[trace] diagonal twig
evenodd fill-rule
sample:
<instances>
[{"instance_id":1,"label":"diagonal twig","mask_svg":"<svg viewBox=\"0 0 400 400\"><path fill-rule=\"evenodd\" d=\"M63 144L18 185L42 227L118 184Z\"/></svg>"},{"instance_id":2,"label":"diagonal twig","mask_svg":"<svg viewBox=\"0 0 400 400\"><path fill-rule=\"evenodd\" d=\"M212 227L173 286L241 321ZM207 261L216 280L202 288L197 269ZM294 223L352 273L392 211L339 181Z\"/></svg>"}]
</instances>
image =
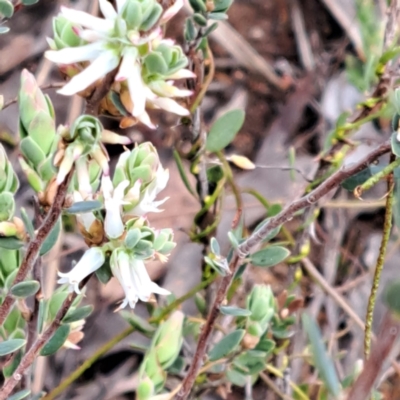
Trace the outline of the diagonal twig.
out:
<instances>
[{"instance_id":1,"label":"diagonal twig","mask_svg":"<svg viewBox=\"0 0 400 400\"><path fill-rule=\"evenodd\" d=\"M235 273L238 268L243 262L253 247L257 245L275 228L292 219L295 213L309 207L332 190L336 188L346 179L361 171L367 167L378 158L391 150L391 143L387 141L365 156L364 158L350 166L343 167L310 193L295 201L289 205L277 215L269 220L262 228L255 232L244 242L239 247L235 252L230 263L229 267L231 274L224 277L220 282L214 302L211 308L206 322L201 332L193 359L185 378L182 383L182 387L175 398L178 400L186 400L192 388L199 370L203 362L210 336L219 313L219 309L224 300Z\"/></svg>"}]
</instances>

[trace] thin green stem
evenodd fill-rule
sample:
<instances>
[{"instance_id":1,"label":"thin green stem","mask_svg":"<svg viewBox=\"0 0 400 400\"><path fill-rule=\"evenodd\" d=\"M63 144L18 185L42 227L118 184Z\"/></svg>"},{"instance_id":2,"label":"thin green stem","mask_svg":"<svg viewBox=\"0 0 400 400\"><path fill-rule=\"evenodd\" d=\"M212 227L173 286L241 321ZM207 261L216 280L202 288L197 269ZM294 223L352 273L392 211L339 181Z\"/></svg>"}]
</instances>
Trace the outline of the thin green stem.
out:
<instances>
[{"instance_id":1,"label":"thin green stem","mask_svg":"<svg viewBox=\"0 0 400 400\"><path fill-rule=\"evenodd\" d=\"M392 220L394 196L393 184L393 173L391 172L388 176L388 190L389 192L386 199L386 205L382 239L374 275L373 282L368 302L366 318L364 344L364 351L365 359L369 358L371 344L372 332L373 314L375 306L378 289L383 268L392 226ZM399 164L399 158L395 161L389 165Z\"/></svg>"},{"instance_id":2,"label":"thin green stem","mask_svg":"<svg viewBox=\"0 0 400 400\"><path fill-rule=\"evenodd\" d=\"M309 400L309 397L302 391L300 387L297 386L294 382L290 381L289 380L289 384L293 390L297 395L299 399L304 400ZM268 364L266 368L266 370L274 375L279 378L283 378L283 374L281 371L270 364Z\"/></svg>"},{"instance_id":3,"label":"thin green stem","mask_svg":"<svg viewBox=\"0 0 400 400\"><path fill-rule=\"evenodd\" d=\"M209 46L207 46L208 57L209 61L209 71L203 83L202 87L197 96L191 105L189 110L193 114L196 109L198 108L202 101L207 91L209 86L214 78L215 68L214 60L213 55Z\"/></svg>"},{"instance_id":4,"label":"thin green stem","mask_svg":"<svg viewBox=\"0 0 400 400\"><path fill-rule=\"evenodd\" d=\"M67 377L55 388L41 400L52 400L63 393L67 387L71 385L75 381L99 359L121 341L135 331L135 328L131 326L127 328L112 338L102 346L80 366ZM216 276L215 275L197 285L185 294L174 301L164 308L163 309L158 316L149 319L149 323L158 323L164 319L167 315L185 301L192 297L198 292L211 284L215 280Z\"/></svg>"},{"instance_id":5,"label":"thin green stem","mask_svg":"<svg viewBox=\"0 0 400 400\"><path fill-rule=\"evenodd\" d=\"M243 208L243 203L241 195L240 190L236 184L233 175L232 170L228 162L227 161L225 156L222 151L217 151L216 154L223 166L225 172L225 176L227 181L231 187L233 193L235 198L236 204L237 209L240 210Z\"/></svg>"},{"instance_id":6,"label":"thin green stem","mask_svg":"<svg viewBox=\"0 0 400 400\"><path fill-rule=\"evenodd\" d=\"M361 185L357 186L354 192L357 197L361 197L362 193L366 190L368 190L374 186L376 184L382 179L392 173L395 168L399 166L400 166L400 158L398 158L393 162L391 163L383 169L383 170L376 174L371 177Z\"/></svg>"}]
</instances>

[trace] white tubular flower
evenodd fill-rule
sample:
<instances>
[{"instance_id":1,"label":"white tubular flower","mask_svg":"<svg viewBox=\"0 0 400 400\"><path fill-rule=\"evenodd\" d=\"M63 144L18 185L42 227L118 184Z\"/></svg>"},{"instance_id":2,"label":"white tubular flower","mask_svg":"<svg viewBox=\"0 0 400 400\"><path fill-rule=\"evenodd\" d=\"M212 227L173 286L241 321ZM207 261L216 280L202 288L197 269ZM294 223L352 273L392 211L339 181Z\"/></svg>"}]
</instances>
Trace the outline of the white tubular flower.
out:
<instances>
[{"instance_id":1,"label":"white tubular flower","mask_svg":"<svg viewBox=\"0 0 400 400\"><path fill-rule=\"evenodd\" d=\"M126 203L123 201L125 189L129 186L129 180L125 180L119 183L117 187L113 189L113 185L109 176L105 176L102 180L102 190L104 198L104 202L106 213L104 223L104 229L108 238L113 239L119 238L123 233L125 228L121 217L122 205Z\"/></svg>"},{"instance_id":2,"label":"white tubular flower","mask_svg":"<svg viewBox=\"0 0 400 400\"><path fill-rule=\"evenodd\" d=\"M93 213L94 212L86 212L88 213L76 214L76 215L78 222L81 223L87 232L90 232L90 229L93 223L95 222L96 218ZM76 191L74 191L73 196L74 202L81 202L85 200L82 196L80 192Z\"/></svg>"},{"instance_id":3,"label":"white tubular flower","mask_svg":"<svg viewBox=\"0 0 400 400\"><path fill-rule=\"evenodd\" d=\"M170 20L183 6L183 0L177 0L164 13L160 4L155 0L122 0L116 2L117 10L113 8L112 4L106 0L99 0L100 9L105 19L92 16L84 12L62 7L60 16L69 24L73 24L72 28L84 44L68 47L68 43L64 43L64 47L59 50L50 50L45 53L45 57L61 66L66 71L65 66L74 65L71 74L72 78L58 93L69 96L77 93L81 93L119 66L115 79L114 91L119 92L122 103L135 121L139 121L151 128L155 128L147 114L146 107L163 109L181 116L189 115L189 111L171 99L190 96L193 92L183 89L179 89L173 86L173 80L195 77L192 72L183 68L187 65L187 60L180 46L176 45L171 41L163 38L163 31L159 26Z\"/></svg>"},{"instance_id":4,"label":"white tubular flower","mask_svg":"<svg viewBox=\"0 0 400 400\"><path fill-rule=\"evenodd\" d=\"M171 293L167 290L162 288L155 283L151 281L144 264L143 260L135 259L134 256L129 254L123 250L118 249L113 252L110 260L110 264L113 275L118 279L125 292L125 298L119 308L120 310L128 305L133 309L139 299L145 302L149 301L152 294L155 293L162 295L167 295Z\"/></svg>"},{"instance_id":5,"label":"white tubular flower","mask_svg":"<svg viewBox=\"0 0 400 400\"><path fill-rule=\"evenodd\" d=\"M81 281L101 267L105 261L105 257L103 252L100 248L96 247L92 247L86 251L80 260L73 268L70 272L66 273L57 272L60 278L57 282L60 284L68 284L70 292L74 291L80 295L79 285Z\"/></svg>"},{"instance_id":6,"label":"white tubular flower","mask_svg":"<svg viewBox=\"0 0 400 400\"><path fill-rule=\"evenodd\" d=\"M156 197L166 186L169 179L169 171L165 169L159 164L156 175L155 179L146 187L142 193L141 198L139 202L133 209L129 211L129 215L141 216L145 215L150 212L162 212L158 207L168 200L168 197L158 201L155 201ZM132 194L134 198L139 196L140 184L138 180L131 190L131 194Z\"/></svg>"}]
</instances>

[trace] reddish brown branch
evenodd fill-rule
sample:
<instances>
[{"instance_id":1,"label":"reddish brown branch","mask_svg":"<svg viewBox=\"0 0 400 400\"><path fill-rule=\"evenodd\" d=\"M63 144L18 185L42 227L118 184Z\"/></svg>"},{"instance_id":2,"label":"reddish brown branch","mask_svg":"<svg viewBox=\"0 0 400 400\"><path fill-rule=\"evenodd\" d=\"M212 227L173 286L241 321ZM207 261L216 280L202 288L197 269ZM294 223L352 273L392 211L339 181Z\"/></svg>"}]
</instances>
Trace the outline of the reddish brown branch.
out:
<instances>
[{"instance_id":1,"label":"reddish brown branch","mask_svg":"<svg viewBox=\"0 0 400 400\"><path fill-rule=\"evenodd\" d=\"M12 285L13 286L23 281L32 269L38 257L40 249L45 240L52 230L60 217L70 181L74 170L71 171L63 182L58 188L54 201L47 215L39 229L38 229L36 237L30 242L26 251L25 256L19 269L16 277ZM14 299L9 291L0 307L0 326L1 326L9 313L14 302Z\"/></svg>"},{"instance_id":2,"label":"reddish brown branch","mask_svg":"<svg viewBox=\"0 0 400 400\"><path fill-rule=\"evenodd\" d=\"M230 268L231 274L222 279L218 288L216 297L209 314L206 322L200 335L195 354L192 362L186 376L183 381L181 389L175 398L178 400L186 400L192 388L199 370L203 362L206 353L207 345L215 323L219 313L219 309L225 297L234 275L236 271L252 248L260 243L272 230L293 218L294 214L299 211L309 207L332 190L336 188L346 179L356 174L366 168L374 161L381 156L391 150L391 143L387 141L365 156L364 158L350 166L342 168L330 177L319 186L307 195L292 203L274 217L258 231L254 233L244 242L239 247L230 264Z\"/></svg>"}]
</instances>

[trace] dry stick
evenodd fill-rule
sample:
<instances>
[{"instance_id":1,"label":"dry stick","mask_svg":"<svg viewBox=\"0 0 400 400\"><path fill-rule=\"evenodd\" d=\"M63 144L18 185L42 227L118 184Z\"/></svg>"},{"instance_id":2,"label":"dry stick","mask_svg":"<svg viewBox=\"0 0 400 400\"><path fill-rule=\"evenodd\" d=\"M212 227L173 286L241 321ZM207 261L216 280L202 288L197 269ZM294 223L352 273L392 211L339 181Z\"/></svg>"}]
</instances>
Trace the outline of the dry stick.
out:
<instances>
[{"instance_id":1,"label":"dry stick","mask_svg":"<svg viewBox=\"0 0 400 400\"><path fill-rule=\"evenodd\" d=\"M363 400L367 399L375 382L377 377L382 369L384 363L391 351L395 343L400 331L400 323L397 317L393 316L389 310L385 315L375 344L369 358L366 362L362 372L354 384L346 400Z\"/></svg>"},{"instance_id":2,"label":"dry stick","mask_svg":"<svg viewBox=\"0 0 400 400\"><path fill-rule=\"evenodd\" d=\"M336 303L341 307L356 324L358 326L363 330L365 329L364 323L361 319L357 314L346 301L344 297L338 293L336 289L330 286L329 284L321 274L307 257L306 257L301 260L301 262L304 268L314 281L315 280L323 290L323 291L333 298Z\"/></svg>"},{"instance_id":3,"label":"dry stick","mask_svg":"<svg viewBox=\"0 0 400 400\"><path fill-rule=\"evenodd\" d=\"M292 203L273 218L259 230L255 232L243 243L239 247L235 253L230 264L230 268L231 274L222 279L217 290L216 298L212 306L206 322L200 335L194 357L186 376L183 381L181 389L176 397L177 400L186 400L192 388L199 370L203 362L209 338L216 320L219 314L219 309L225 297L233 277L236 271L252 248L258 244L275 228L292 219L295 213L308 207L316 202L333 189L339 186L343 181L366 168L374 161L382 155L391 151L391 143L387 141L371 152L358 162L346 167L343 167L338 171L328 178L319 186L307 195Z\"/></svg>"},{"instance_id":4,"label":"dry stick","mask_svg":"<svg viewBox=\"0 0 400 400\"><path fill-rule=\"evenodd\" d=\"M23 281L32 269L38 257L41 246L57 222L61 214L63 205L67 192L69 184L73 174L73 170L72 169L64 181L58 188L53 203L47 215L39 229L36 236L29 244L24 258L21 265L18 270L17 276L13 282L12 286ZM0 326L3 324L14 303L14 299L9 291L0 307Z\"/></svg>"}]
</instances>

